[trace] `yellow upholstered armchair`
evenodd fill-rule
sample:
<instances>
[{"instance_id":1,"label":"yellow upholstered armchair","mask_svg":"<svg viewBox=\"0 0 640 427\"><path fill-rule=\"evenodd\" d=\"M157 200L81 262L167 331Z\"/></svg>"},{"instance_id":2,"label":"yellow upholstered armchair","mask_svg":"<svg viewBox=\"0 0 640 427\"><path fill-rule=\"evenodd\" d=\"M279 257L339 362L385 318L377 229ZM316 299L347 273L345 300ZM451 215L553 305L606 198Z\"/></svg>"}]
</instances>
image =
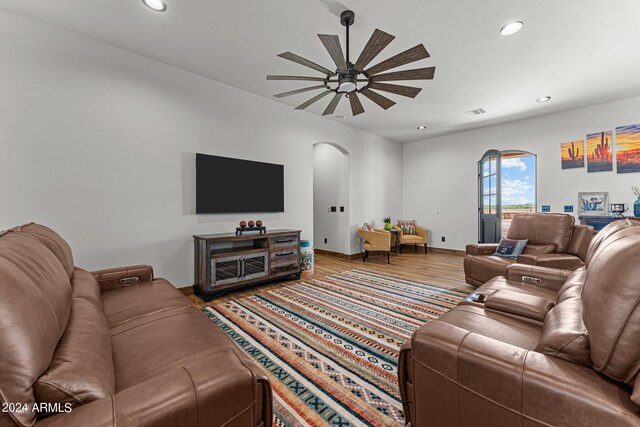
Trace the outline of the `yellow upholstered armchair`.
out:
<instances>
[{"instance_id":1,"label":"yellow upholstered armchair","mask_svg":"<svg viewBox=\"0 0 640 427\"><path fill-rule=\"evenodd\" d=\"M370 230L360 227L358 231L359 237L364 240L363 247L364 251L363 256L363 262L366 262L370 252L381 252L386 253L387 263L390 263L391 235L389 232L382 230Z\"/></svg>"},{"instance_id":2,"label":"yellow upholstered armchair","mask_svg":"<svg viewBox=\"0 0 640 427\"><path fill-rule=\"evenodd\" d=\"M399 235L400 239L400 252L402 252L402 245L414 245L414 249L415 249L417 253L417 245L423 245L425 254L426 255L428 251L427 243L428 239L428 232L427 228L415 224L415 234L407 234L403 233ZM395 227L400 228L397 224Z\"/></svg>"}]
</instances>

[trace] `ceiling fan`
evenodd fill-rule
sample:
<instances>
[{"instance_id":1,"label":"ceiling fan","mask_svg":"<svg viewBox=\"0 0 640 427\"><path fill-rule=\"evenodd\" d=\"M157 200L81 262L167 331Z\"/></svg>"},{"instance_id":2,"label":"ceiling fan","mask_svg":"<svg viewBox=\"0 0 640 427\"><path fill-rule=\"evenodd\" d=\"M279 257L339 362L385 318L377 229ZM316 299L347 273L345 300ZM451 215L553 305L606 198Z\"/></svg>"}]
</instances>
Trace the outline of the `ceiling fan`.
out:
<instances>
[{"instance_id":1,"label":"ceiling fan","mask_svg":"<svg viewBox=\"0 0 640 427\"><path fill-rule=\"evenodd\" d=\"M367 67L395 37L379 29L375 30L355 63L350 63L349 52L349 27L354 23L355 15L353 11L343 11L340 17L341 24L346 27L346 60L337 35L317 34L337 67L335 72L291 52L284 52L278 56L323 73L324 77L268 75L266 80L315 81L321 84L277 94L274 97L281 98L313 90L323 89L325 90L295 108L304 109L333 92L333 97L323 112L323 116L333 114L343 95L349 99L352 113L355 116L365 111L357 94L365 96L385 110L395 105L394 101L380 94L376 90L413 98L422 90L421 88L385 83L390 81L413 80L426 80L434 78L435 67L422 68L391 72L386 71L426 58L430 56L422 43L383 61L371 67ZM358 84L363 84L359 89Z\"/></svg>"}]
</instances>

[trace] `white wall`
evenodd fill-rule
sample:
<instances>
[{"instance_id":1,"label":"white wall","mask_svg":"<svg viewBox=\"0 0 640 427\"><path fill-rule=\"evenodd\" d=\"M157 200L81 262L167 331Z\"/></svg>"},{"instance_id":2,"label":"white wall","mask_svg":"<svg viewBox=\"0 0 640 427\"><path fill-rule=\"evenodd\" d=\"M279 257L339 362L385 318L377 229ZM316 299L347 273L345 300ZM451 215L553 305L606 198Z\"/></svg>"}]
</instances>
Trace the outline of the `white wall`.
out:
<instances>
[{"instance_id":1,"label":"white wall","mask_svg":"<svg viewBox=\"0 0 640 427\"><path fill-rule=\"evenodd\" d=\"M366 218L400 214L402 206L401 146L384 138L290 108L286 106L58 28L0 10L0 194L0 229L31 221L50 225L72 244L77 265L91 269L135 263L148 263L177 286L191 285L193 272L192 234L233 231L239 219L263 218L268 228L300 228L309 239L313 234L313 143L324 141L338 143L350 152L351 236L350 252L358 252L356 226ZM285 214L243 215L195 215L194 161L196 152L285 164Z\"/></svg>"},{"instance_id":2,"label":"white wall","mask_svg":"<svg viewBox=\"0 0 640 427\"><path fill-rule=\"evenodd\" d=\"M312 245L316 248L338 253L349 253L350 239L347 239L350 212L349 205L349 163L348 154L344 153L334 146L326 143L319 143L313 146L314 163L313 168L313 228L314 232ZM337 211L331 212L330 207L335 207ZM339 210L341 206L345 208L343 213Z\"/></svg>"},{"instance_id":3,"label":"white wall","mask_svg":"<svg viewBox=\"0 0 640 427\"><path fill-rule=\"evenodd\" d=\"M477 162L486 151L493 148L501 150L514 149L528 151L538 155L538 209L543 205L551 205L552 212L563 212L563 205L573 205L577 213L577 193L583 191L608 191L610 203L625 203L631 206L631 214L635 197L630 190L631 185L640 185L640 174L617 174L613 172L586 173L586 168L561 170L560 143L583 139L590 133L612 130L616 127L640 122L640 97L545 116L438 137L403 145L404 216L414 218L431 230L430 242L435 247L463 250L466 244L477 241ZM446 242L441 242L441 236L446 236Z\"/></svg>"}]
</instances>

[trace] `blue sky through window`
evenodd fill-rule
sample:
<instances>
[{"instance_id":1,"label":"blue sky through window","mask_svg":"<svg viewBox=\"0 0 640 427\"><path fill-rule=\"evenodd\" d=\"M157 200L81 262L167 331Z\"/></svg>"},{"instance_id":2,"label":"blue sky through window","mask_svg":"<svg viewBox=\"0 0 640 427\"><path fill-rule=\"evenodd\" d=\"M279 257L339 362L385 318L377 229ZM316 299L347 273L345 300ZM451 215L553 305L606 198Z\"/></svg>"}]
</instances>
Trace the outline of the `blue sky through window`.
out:
<instances>
[{"instance_id":1,"label":"blue sky through window","mask_svg":"<svg viewBox=\"0 0 640 427\"><path fill-rule=\"evenodd\" d=\"M534 205L535 201L535 184L536 180L535 173L535 157L530 155L528 156L502 159L501 163L502 183L502 206L527 205Z\"/></svg>"}]
</instances>

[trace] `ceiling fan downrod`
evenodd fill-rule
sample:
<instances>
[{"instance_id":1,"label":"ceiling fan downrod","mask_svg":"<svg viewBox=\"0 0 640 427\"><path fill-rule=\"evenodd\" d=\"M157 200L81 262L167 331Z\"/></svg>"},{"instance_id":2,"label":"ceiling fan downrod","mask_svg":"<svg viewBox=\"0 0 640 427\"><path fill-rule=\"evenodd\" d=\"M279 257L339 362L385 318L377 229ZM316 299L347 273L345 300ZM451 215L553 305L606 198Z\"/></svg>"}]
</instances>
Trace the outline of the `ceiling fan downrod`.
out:
<instances>
[{"instance_id":1,"label":"ceiling fan downrod","mask_svg":"<svg viewBox=\"0 0 640 427\"><path fill-rule=\"evenodd\" d=\"M341 13L340 20L342 25L346 27L346 61L348 66L350 65L349 56L350 49L349 32L349 27L354 24L355 18L355 13L350 10L346 10Z\"/></svg>"}]
</instances>

